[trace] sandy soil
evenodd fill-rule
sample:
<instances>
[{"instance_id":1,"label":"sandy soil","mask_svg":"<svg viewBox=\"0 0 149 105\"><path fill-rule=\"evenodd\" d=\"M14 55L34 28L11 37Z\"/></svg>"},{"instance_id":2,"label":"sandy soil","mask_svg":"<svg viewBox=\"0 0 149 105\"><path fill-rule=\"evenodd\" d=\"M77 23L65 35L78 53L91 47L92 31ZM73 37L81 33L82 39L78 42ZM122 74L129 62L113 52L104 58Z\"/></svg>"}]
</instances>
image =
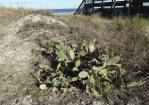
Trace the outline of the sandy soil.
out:
<instances>
[{"instance_id":1,"label":"sandy soil","mask_svg":"<svg viewBox=\"0 0 149 105\"><path fill-rule=\"evenodd\" d=\"M18 32L23 29L24 25L28 22L38 23L40 21L45 22L48 24L55 24L59 25L63 27L66 27L66 25L60 21L53 18L39 15L35 15L31 14L31 15L25 17L17 21L15 21L5 24L6 25L0 24L0 72L0 85L1 83L0 90L0 105L32 105L33 103L32 99L33 100L31 95L25 94L30 86L32 86L33 80L30 74L33 70L32 66L34 59L34 55L30 52L35 48L37 48L37 43L35 43L35 39L37 39L40 35L44 33L44 31L39 33L33 33L29 35L28 36L23 33ZM50 29L49 32L47 33L50 33Z\"/></svg>"},{"instance_id":2,"label":"sandy soil","mask_svg":"<svg viewBox=\"0 0 149 105\"><path fill-rule=\"evenodd\" d=\"M30 15L23 17L19 19L11 20L5 19L0 17L0 105L113 105L112 101L108 104L103 103L105 102L100 101L96 101L92 100L92 104L90 104L90 99L89 97L85 97L78 94L78 96L74 95L69 95L71 96L65 95L67 94L57 95L52 93L47 95L43 94L45 95L38 94L35 87L33 87L34 82L31 73L34 72L33 67L33 63L36 59L32 53L33 48L34 49L38 49L38 45L37 41L41 39L47 38L51 40L61 41L66 39L66 36L61 35L59 34L65 33L65 32L68 28L66 24L53 17L44 16L37 14L30 14ZM31 29L31 27L26 26L31 23L36 24L43 23L50 28L47 29L41 28L37 30L35 27L35 29ZM139 100L134 98L132 101L133 104L128 104L131 105L139 105ZM149 27L148 27L146 32L148 33ZM86 100L86 102L85 102L81 100Z\"/></svg>"}]
</instances>

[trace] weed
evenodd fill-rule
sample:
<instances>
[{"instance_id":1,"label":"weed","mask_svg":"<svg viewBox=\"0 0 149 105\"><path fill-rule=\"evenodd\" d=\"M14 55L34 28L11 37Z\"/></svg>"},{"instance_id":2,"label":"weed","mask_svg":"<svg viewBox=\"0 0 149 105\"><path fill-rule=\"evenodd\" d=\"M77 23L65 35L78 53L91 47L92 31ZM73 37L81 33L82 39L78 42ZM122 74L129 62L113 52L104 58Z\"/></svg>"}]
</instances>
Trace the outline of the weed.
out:
<instances>
[{"instance_id":1,"label":"weed","mask_svg":"<svg viewBox=\"0 0 149 105\"><path fill-rule=\"evenodd\" d=\"M117 88L117 90L121 88L124 82L123 81L123 76L125 73L125 71L119 63L119 57L115 56L112 52L104 50L100 50L97 48L95 48L94 43L83 41L81 44L77 45L64 42L58 43L53 42L47 43L42 43L41 46L44 49L40 51L42 55L43 55L48 59L50 60L51 64L52 65L38 64L38 71L36 77L37 82L39 87L43 87L40 89L50 89L54 91L69 92L78 91L76 90L82 91L88 93L93 93L94 95L98 95L103 93L107 93L113 89Z\"/></svg>"}]
</instances>

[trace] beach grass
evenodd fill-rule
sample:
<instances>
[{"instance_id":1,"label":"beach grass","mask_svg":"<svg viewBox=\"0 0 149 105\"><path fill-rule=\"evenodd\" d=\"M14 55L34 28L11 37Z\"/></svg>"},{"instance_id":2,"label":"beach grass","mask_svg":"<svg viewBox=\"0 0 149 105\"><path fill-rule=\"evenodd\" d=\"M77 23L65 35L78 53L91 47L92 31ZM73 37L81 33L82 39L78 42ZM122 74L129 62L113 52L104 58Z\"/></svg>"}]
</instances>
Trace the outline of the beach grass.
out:
<instances>
[{"instance_id":1,"label":"beach grass","mask_svg":"<svg viewBox=\"0 0 149 105\"><path fill-rule=\"evenodd\" d=\"M136 81L143 79L143 80L147 80L148 76L148 72L149 64L148 60L149 58L149 24L149 19L142 18L137 16L133 17L121 17L123 16L116 17L109 19L103 17L99 14L97 14L89 16L77 15L53 16L53 14L48 11L41 10L37 11L35 11L27 9L20 8L16 9L12 8L1 7L0 10L0 26L4 27L8 25L14 21L16 21L21 18L30 14L39 14L44 16L56 18L60 20L65 23L66 23L67 27L62 28L62 26L57 26L57 24L51 26L51 24L47 24L42 22L34 23L27 24L27 29L26 26L24 31L26 31L31 30L30 32L35 32L31 29L35 28L37 33L33 34L39 34L41 30L42 31L48 30L48 35L54 35L57 33L62 36L66 39L68 35L71 39L70 42L80 43L83 40L87 40L91 41L95 40L95 44L97 48L102 48L111 50L117 55L120 57L120 62L127 72L126 77L125 77L127 82L131 82ZM144 100L147 99L148 93L145 91L148 91L147 84L144 84L143 87L139 87L132 89L129 93L131 94L128 98L132 98L132 96L131 95L139 95L140 98ZM46 39L47 40L51 40L51 36ZM45 36L45 32L40 38ZM56 40L60 39L59 35ZM110 95L113 97L114 93ZM28 33L30 35L33 33Z\"/></svg>"}]
</instances>

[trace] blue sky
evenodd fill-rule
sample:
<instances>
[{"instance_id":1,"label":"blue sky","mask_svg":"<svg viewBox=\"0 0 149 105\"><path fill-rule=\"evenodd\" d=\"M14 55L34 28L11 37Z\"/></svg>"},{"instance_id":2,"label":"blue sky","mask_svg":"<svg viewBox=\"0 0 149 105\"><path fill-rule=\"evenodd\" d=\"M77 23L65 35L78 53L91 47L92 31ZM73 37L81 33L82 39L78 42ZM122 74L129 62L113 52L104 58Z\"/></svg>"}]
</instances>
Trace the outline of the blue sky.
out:
<instances>
[{"instance_id":1,"label":"blue sky","mask_svg":"<svg viewBox=\"0 0 149 105\"><path fill-rule=\"evenodd\" d=\"M52 9L67 8L77 8L82 0L0 0L0 6L15 7L24 7L28 8L43 9Z\"/></svg>"}]
</instances>

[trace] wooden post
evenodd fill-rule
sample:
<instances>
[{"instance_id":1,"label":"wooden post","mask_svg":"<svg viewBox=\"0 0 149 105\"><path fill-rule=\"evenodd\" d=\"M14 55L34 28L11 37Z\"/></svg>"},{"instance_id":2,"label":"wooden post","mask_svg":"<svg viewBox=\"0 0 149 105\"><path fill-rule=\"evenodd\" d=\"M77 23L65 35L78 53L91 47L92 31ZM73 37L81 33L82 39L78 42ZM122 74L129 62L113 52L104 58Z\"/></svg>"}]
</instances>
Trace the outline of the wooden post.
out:
<instances>
[{"instance_id":1,"label":"wooden post","mask_svg":"<svg viewBox=\"0 0 149 105\"><path fill-rule=\"evenodd\" d=\"M111 14L113 14L113 6L114 0L112 0L111 9Z\"/></svg>"},{"instance_id":2,"label":"wooden post","mask_svg":"<svg viewBox=\"0 0 149 105\"><path fill-rule=\"evenodd\" d=\"M95 0L92 0L92 10L93 14L95 11L94 10L94 6Z\"/></svg>"},{"instance_id":3,"label":"wooden post","mask_svg":"<svg viewBox=\"0 0 149 105\"><path fill-rule=\"evenodd\" d=\"M124 8L126 9L127 1L128 0L125 0Z\"/></svg>"},{"instance_id":4,"label":"wooden post","mask_svg":"<svg viewBox=\"0 0 149 105\"><path fill-rule=\"evenodd\" d=\"M111 8L112 10L113 2L115 0L112 0L112 3Z\"/></svg>"},{"instance_id":5,"label":"wooden post","mask_svg":"<svg viewBox=\"0 0 149 105\"><path fill-rule=\"evenodd\" d=\"M128 0L125 0L124 9L122 12L125 14L126 14L128 13L124 11L126 11L127 1Z\"/></svg>"},{"instance_id":6,"label":"wooden post","mask_svg":"<svg viewBox=\"0 0 149 105\"><path fill-rule=\"evenodd\" d=\"M85 4L84 10L85 8L84 12L85 10L85 15L87 15L87 10L86 3L87 5L87 0L84 0Z\"/></svg>"},{"instance_id":7,"label":"wooden post","mask_svg":"<svg viewBox=\"0 0 149 105\"><path fill-rule=\"evenodd\" d=\"M104 1L102 0L102 4L101 7L103 14L104 12L103 5Z\"/></svg>"},{"instance_id":8,"label":"wooden post","mask_svg":"<svg viewBox=\"0 0 149 105\"><path fill-rule=\"evenodd\" d=\"M142 15L143 9L143 0L140 0L139 7L139 13L141 13Z\"/></svg>"},{"instance_id":9,"label":"wooden post","mask_svg":"<svg viewBox=\"0 0 149 105\"><path fill-rule=\"evenodd\" d=\"M128 8L128 17L130 14L131 4L131 0L129 0L129 1L128 5L129 3Z\"/></svg>"},{"instance_id":10,"label":"wooden post","mask_svg":"<svg viewBox=\"0 0 149 105\"><path fill-rule=\"evenodd\" d=\"M115 6L116 0L114 0L114 5L113 3L114 9L114 15L116 15Z\"/></svg>"}]
</instances>

